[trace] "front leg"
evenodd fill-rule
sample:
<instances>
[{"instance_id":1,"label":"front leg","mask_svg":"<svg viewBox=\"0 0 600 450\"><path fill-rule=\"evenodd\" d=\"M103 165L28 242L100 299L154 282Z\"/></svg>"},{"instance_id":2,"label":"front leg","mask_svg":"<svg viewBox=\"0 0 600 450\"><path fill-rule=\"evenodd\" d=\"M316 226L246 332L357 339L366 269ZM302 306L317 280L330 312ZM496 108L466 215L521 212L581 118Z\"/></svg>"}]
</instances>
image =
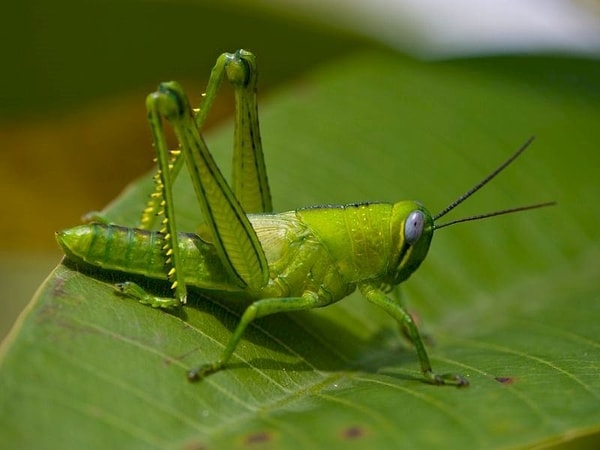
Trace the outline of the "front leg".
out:
<instances>
[{"instance_id":1,"label":"front leg","mask_svg":"<svg viewBox=\"0 0 600 450\"><path fill-rule=\"evenodd\" d=\"M462 376L457 374L437 374L433 372L430 361L419 332L411 316L403 307L400 303L393 300L377 288L367 283L363 283L358 286L361 292L368 301L382 308L396 320L406 335L415 347L422 371L427 380L434 384L454 385L460 387L468 386L468 380Z\"/></svg>"}]
</instances>

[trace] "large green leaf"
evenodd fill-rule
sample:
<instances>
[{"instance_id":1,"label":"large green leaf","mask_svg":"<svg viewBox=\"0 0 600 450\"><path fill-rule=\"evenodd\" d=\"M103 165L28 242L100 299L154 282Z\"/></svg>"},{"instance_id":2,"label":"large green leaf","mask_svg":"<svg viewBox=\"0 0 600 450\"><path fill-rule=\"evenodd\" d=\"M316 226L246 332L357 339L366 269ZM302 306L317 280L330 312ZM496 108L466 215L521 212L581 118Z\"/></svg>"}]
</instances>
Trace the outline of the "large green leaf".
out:
<instances>
[{"instance_id":1,"label":"large green leaf","mask_svg":"<svg viewBox=\"0 0 600 450\"><path fill-rule=\"evenodd\" d=\"M269 317L250 327L229 368L195 385L184 380L184 368L217 357L239 317L239 310L198 297L173 315L116 296L110 282L120 277L103 273L84 274L63 263L47 278L0 353L0 437L3 448L108 448L319 448L346 442L366 448L508 448L545 445L600 432L599 245L598 125L600 121L600 76L597 63L556 59L493 59L431 64L418 63L389 54L363 54L347 60L340 60L262 102L263 138L276 207L280 211L310 204L418 198L436 212L492 169L532 133L539 138L521 160L456 212L455 217L555 198L557 207L441 229L422 268L405 284L404 293L431 340L430 353L436 371L461 371L472 383L467 390L423 384L412 349L406 347L392 320L356 295L323 310ZM150 186L149 180L139 180L107 210L117 223L134 224ZM186 182L178 185L182 227L192 230L198 217ZM208 140L222 165L227 166L232 132L229 127Z\"/></svg>"}]
</instances>

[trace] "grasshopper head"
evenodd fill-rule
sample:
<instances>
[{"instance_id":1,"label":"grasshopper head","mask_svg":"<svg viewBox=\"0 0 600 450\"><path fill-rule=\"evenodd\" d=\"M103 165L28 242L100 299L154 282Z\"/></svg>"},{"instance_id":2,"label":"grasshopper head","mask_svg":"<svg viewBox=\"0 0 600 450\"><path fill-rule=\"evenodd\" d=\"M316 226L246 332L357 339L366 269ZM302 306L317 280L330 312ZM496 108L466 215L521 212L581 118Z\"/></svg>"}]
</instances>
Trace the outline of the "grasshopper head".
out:
<instances>
[{"instance_id":1,"label":"grasshopper head","mask_svg":"<svg viewBox=\"0 0 600 450\"><path fill-rule=\"evenodd\" d=\"M392 251L388 269L389 283L396 285L407 279L420 265L427 255L434 229L434 223L432 215L420 203L413 201L404 201L394 204L392 211L391 225L392 241Z\"/></svg>"},{"instance_id":2,"label":"grasshopper head","mask_svg":"<svg viewBox=\"0 0 600 450\"><path fill-rule=\"evenodd\" d=\"M405 201L394 204L391 217L392 240L393 244L390 262L388 268L388 276L385 282L395 285L407 279L419 266L427 254L434 230L442 228L459 223L477 220L554 205L556 202L547 202L511 208L465 217L441 224L437 221L462 203L493 179L525 151L532 141L533 137L528 140L512 155L478 183L456 199L440 212L433 217L419 202Z\"/></svg>"}]
</instances>

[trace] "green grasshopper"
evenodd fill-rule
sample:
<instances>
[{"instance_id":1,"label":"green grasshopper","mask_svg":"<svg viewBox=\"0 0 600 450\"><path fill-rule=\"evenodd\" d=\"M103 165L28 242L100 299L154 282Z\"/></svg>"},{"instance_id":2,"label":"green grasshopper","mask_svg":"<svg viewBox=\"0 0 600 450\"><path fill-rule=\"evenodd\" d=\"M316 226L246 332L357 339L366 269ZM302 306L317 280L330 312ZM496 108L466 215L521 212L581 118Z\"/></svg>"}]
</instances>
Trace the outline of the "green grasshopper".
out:
<instances>
[{"instance_id":1,"label":"green grasshopper","mask_svg":"<svg viewBox=\"0 0 600 450\"><path fill-rule=\"evenodd\" d=\"M233 54L223 53L214 65L200 109L192 110L182 88L175 82L162 83L147 99L148 118L157 154L158 170L155 178L156 186L137 228L127 228L100 220L57 233L57 239L68 257L76 263L162 280L169 280L175 298L156 297L133 282L120 283L116 287L123 293L153 307L170 308L186 303L187 287L193 287L210 296L228 295L242 298L248 305L218 361L192 368L188 373L189 380L198 380L223 368L229 361L248 325L256 319L275 313L312 309L335 303L358 289L368 301L382 308L394 318L415 347L423 375L430 383L465 386L469 383L461 374L434 374L417 326L400 301L390 294L393 288L409 278L425 258L435 230L455 223L546 206L552 203L537 204L465 218L442 224L436 222L490 181L524 151L531 139L486 178L434 216L418 202L370 203L311 207L280 213L273 212L260 136L256 95L257 76L255 56L240 49ZM233 86L236 106L232 185L228 185L207 147L200 132L224 77ZM174 180L185 163L188 169L204 221L195 233L183 233L178 231L172 189ZM164 120L172 125L179 144L178 150L168 150L164 131ZM153 231L155 220L161 220L158 231Z\"/></svg>"}]
</instances>

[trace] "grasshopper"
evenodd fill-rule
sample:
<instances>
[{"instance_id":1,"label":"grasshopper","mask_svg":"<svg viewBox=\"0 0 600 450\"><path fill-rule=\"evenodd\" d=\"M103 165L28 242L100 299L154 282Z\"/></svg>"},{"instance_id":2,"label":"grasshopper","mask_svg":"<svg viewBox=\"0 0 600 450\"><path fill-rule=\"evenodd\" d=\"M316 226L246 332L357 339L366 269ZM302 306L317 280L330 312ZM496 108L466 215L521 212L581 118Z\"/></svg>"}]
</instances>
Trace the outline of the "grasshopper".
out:
<instances>
[{"instance_id":1,"label":"grasshopper","mask_svg":"<svg viewBox=\"0 0 600 450\"><path fill-rule=\"evenodd\" d=\"M219 56L211 74L200 109L193 110L180 85L174 82L160 83L158 90L148 96L146 102L158 163L154 190L137 228L128 228L99 220L57 233L57 239L68 258L77 263L170 282L174 297L157 297L131 281L116 285L119 291L145 304L160 308L171 308L186 303L188 287L195 287L208 296L231 295L242 298L248 304L218 360L192 368L188 373L189 380L197 380L225 368L250 322L270 314L322 307L337 302L358 289L368 301L382 308L394 318L414 346L425 380L434 384L468 386L468 379L458 374L438 374L433 371L417 326L402 304L390 291L405 280L420 266L428 251L434 230L460 222L547 206L550 202L493 212L440 224L436 222L490 181L524 151L531 139L489 175L435 216L418 202L370 203L310 207L274 214L260 136L256 95L257 75L255 56L249 52L240 50ZM233 86L236 106L232 184L228 184L206 145L200 131L224 78ZM183 165L187 166L204 222L195 233L182 233L177 227L172 186ZM164 122L172 126L179 144L177 149L169 150L165 137Z\"/></svg>"}]
</instances>

